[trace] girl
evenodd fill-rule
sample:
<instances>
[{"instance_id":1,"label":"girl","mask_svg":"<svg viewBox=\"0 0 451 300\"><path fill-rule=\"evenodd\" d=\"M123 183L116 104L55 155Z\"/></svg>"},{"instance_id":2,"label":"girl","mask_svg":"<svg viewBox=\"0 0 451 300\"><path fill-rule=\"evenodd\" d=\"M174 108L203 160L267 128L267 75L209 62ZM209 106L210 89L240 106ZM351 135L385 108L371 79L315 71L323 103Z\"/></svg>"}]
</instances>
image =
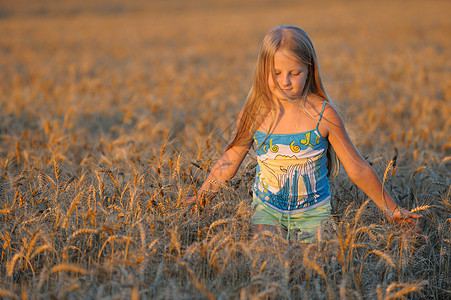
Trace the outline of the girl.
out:
<instances>
[{"instance_id":1,"label":"girl","mask_svg":"<svg viewBox=\"0 0 451 300\"><path fill-rule=\"evenodd\" d=\"M205 182L197 193L202 196L187 199L188 203L211 197L234 176L254 141L258 162L255 181L252 187L253 193L253 203L256 209L252 219L254 233L266 230L277 233L279 225L288 239L292 230L296 229L306 235L308 242L316 230L330 215L330 192L328 175L337 175L340 160L350 178L365 192L386 215L390 219L399 222L407 221L411 226L415 226L414 219L418 219L422 215L412 213L398 206L384 189L381 182L370 165L360 155L351 141L337 112L331 104L322 82L313 45L305 30L292 26L279 26L270 30L265 37L260 49L252 87L239 116L235 136L223 155L214 165Z\"/></svg>"}]
</instances>

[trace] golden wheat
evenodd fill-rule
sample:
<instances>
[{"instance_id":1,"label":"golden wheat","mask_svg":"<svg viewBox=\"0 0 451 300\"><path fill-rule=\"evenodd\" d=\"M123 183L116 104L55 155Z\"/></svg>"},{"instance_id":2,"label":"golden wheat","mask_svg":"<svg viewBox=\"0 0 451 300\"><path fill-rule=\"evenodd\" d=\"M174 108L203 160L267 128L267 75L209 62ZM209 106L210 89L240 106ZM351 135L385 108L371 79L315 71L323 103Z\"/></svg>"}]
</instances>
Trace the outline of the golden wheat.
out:
<instances>
[{"instance_id":1,"label":"golden wheat","mask_svg":"<svg viewBox=\"0 0 451 300\"><path fill-rule=\"evenodd\" d=\"M88 272L84 269L76 265L72 264L59 264L54 266L49 270L49 274L63 272L70 272L80 274L87 274Z\"/></svg>"},{"instance_id":2,"label":"golden wheat","mask_svg":"<svg viewBox=\"0 0 451 300\"><path fill-rule=\"evenodd\" d=\"M449 66L450 2L410 0L408 7L401 1L358 2L322 0L318 3L222 0L204 1L97 1L63 0L50 5L45 1L6 1L0 10L0 76L0 261L1 297L26 298L160 298L322 299L339 297L349 299L446 298L450 287L450 135L451 118ZM250 87L260 40L269 28L285 22L306 28L316 45L326 88L346 113L344 119L352 140L383 180L385 189L409 212L424 215L417 223L424 233L410 233L387 222L377 207L342 174L331 181L333 217L316 232L314 241L307 247L299 241L287 241L281 230L252 235L250 190L255 172L255 150L251 150L235 176L210 202L194 213L184 200L198 189L233 134L238 113Z\"/></svg>"}]
</instances>

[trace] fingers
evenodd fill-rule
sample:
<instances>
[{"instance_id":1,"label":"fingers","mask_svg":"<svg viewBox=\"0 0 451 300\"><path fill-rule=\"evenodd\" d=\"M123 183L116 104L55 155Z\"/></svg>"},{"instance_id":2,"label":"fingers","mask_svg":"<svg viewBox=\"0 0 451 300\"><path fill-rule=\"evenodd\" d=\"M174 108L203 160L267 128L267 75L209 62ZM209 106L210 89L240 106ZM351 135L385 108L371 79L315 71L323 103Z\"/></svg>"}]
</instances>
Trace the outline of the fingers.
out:
<instances>
[{"instance_id":1,"label":"fingers","mask_svg":"<svg viewBox=\"0 0 451 300\"><path fill-rule=\"evenodd\" d=\"M416 213L411 213L407 214L407 217L410 218L419 219L423 217L423 215Z\"/></svg>"},{"instance_id":2,"label":"fingers","mask_svg":"<svg viewBox=\"0 0 451 300\"><path fill-rule=\"evenodd\" d=\"M393 222L400 224L403 228L407 228L410 233L416 232L417 233L422 233L422 231L417 224L417 220L422 218L423 217L421 214L415 213L410 213L408 210L400 208L393 213Z\"/></svg>"},{"instance_id":3,"label":"fingers","mask_svg":"<svg viewBox=\"0 0 451 300\"><path fill-rule=\"evenodd\" d=\"M422 217L421 215L415 214L415 216L411 216L411 215L404 217L406 218L398 219L397 222L401 224L401 226L405 228L406 227L410 228L410 230L414 231L419 234L423 232L422 231L421 228L417 225L416 220Z\"/></svg>"},{"instance_id":4,"label":"fingers","mask_svg":"<svg viewBox=\"0 0 451 300\"><path fill-rule=\"evenodd\" d=\"M186 204L190 204L194 202L196 202L196 197L194 196L190 197L189 197L185 200Z\"/></svg>"},{"instance_id":5,"label":"fingers","mask_svg":"<svg viewBox=\"0 0 451 300\"><path fill-rule=\"evenodd\" d=\"M186 197L185 204L188 210L188 212L193 213L196 211L197 203L197 198L196 196L192 196L187 198Z\"/></svg>"},{"instance_id":6,"label":"fingers","mask_svg":"<svg viewBox=\"0 0 451 300\"><path fill-rule=\"evenodd\" d=\"M393 218L396 220L404 220L408 218L419 219L423 217L423 215L416 213L409 213L411 212L405 209L401 209L399 210L394 212L393 214Z\"/></svg>"},{"instance_id":7,"label":"fingers","mask_svg":"<svg viewBox=\"0 0 451 300\"><path fill-rule=\"evenodd\" d=\"M407 219L403 221L402 224L406 224L410 227L417 227L417 225L414 220L410 219Z\"/></svg>"},{"instance_id":8,"label":"fingers","mask_svg":"<svg viewBox=\"0 0 451 300\"><path fill-rule=\"evenodd\" d=\"M421 228L419 227L413 219L408 219L404 222L407 223L410 228L411 231L415 231L416 233L421 234L422 232Z\"/></svg>"}]
</instances>

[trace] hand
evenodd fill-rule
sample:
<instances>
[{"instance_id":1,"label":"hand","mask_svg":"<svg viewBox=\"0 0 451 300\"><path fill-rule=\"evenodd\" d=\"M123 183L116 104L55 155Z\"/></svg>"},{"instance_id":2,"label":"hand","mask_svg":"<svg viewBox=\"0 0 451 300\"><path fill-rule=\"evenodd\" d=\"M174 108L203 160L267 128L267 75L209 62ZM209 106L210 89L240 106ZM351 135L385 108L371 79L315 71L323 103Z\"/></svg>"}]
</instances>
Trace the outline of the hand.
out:
<instances>
[{"instance_id":1,"label":"hand","mask_svg":"<svg viewBox=\"0 0 451 300\"><path fill-rule=\"evenodd\" d=\"M210 200L214 198L217 193L217 191L209 189L204 189L206 190L201 191L199 195L197 196L193 196L186 198L185 202L186 202L187 206L190 207L192 212L198 210L201 212L204 206L206 206L210 201Z\"/></svg>"},{"instance_id":2,"label":"hand","mask_svg":"<svg viewBox=\"0 0 451 300\"><path fill-rule=\"evenodd\" d=\"M187 198L186 199L185 201L187 205L188 203L188 205L196 202L197 198L196 196L192 196Z\"/></svg>"},{"instance_id":3,"label":"hand","mask_svg":"<svg viewBox=\"0 0 451 300\"><path fill-rule=\"evenodd\" d=\"M188 209L188 211L192 213L196 211L197 197L198 196L192 196L187 198L186 197L185 203Z\"/></svg>"},{"instance_id":4,"label":"hand","mask_svg":"<svg viewBox=\"0 0 451 300\"><path fill-rule=\"evenodd\" d=\"M418 226L416 223L416 220L421 218L424 217L420 214L416 213L411 213L407 210L398 206L396 206L393 212L393 222L397 223L404 227L408 226L411 230L415 230L418 233L422 233L422 231Z\"/></svg>"}]
</instances>

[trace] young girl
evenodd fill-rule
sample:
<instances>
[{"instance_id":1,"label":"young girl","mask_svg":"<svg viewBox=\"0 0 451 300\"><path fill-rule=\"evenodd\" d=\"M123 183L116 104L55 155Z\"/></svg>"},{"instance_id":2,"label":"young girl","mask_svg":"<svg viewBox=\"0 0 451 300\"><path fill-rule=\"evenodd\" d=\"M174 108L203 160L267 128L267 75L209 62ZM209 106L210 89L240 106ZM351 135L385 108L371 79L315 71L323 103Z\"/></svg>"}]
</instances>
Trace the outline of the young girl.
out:
<instances>
[{"instance_id":1,"label":"young girl","mask_svg":"<svg viewBox=\"0 0 451 300\"><path fill-rule=\"evenodd\" d=\"M314 47L307 33L298 27L290 26L279 26L270 30L265 37L260 49L252 87L242 110L239 116L235 135L224 154L214 165L207 179L198 192L199 197L188 198L187 202L200 201L201 198L210 198L234 176L253 143L255 143L257 158L256 178L252 187L255 210L252 220L254 234L266 230L277 233L279 225L288 238L292 230L296 229L307 236L307 242L321 224L330 214L330 192L328 175L337 175L340 160L350 178L368 195L390 220L401 222L406 221L410 226L415 226L414 219L421 218L420 214L412 214L398 206L384 189L381 182L372 168L358 152L349 137L339 115L330 103L321 79Z\"/></svg>"}]
</instances>

